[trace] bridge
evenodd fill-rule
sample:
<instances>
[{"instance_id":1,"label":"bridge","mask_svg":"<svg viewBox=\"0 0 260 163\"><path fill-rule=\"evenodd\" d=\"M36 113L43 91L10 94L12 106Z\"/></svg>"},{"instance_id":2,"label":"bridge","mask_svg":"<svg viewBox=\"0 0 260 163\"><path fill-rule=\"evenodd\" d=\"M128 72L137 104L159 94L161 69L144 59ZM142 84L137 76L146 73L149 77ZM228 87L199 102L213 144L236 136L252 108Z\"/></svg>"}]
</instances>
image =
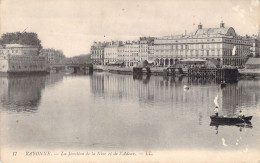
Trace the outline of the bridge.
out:
<instances>
[{"instance_id":1,"label":"bridge","mask_svg":"<svg viewBox=\"0 0 260 163\"><path fill-rule=\"evenodd\" d=\"M93 72L93 64L89 63L54 63L56 64L52 64L48 66L51 70L55 70L59 72L60 71L71 68L73 68L73 72L75 73L82 72L86 73L84 72Z\"/></svg>"}]
</instances>

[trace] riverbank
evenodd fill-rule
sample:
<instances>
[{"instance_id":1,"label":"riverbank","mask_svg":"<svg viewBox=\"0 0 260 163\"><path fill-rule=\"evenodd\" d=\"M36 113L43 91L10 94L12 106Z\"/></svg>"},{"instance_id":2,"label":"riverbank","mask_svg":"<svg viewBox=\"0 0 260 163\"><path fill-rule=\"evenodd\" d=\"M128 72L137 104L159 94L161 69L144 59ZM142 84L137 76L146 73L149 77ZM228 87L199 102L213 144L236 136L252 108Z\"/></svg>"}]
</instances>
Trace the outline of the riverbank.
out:
<instances>
[{"instance_id":1,"label":"riverbank","mask_svg":"<svg viewBox=\"0 0 260 163\"><path fill-rule=\"evenodd\" d=\"M260 69L238 69L239 73L239 74L247 76L255 76L260 77Z\"/></svg>"},{"instance_id":2,"label":"riverbank","mask_svg":"<svg viewBox=\"0 0 260 163\"><path fill-rule=\"evenodd\" d=\"M104 71L112 73L121 74L133 74L133 67L120 67L112 66L98 65L94 65L93 67L94 71L98 71L100 72ZM241 79L252 77L260 77L260 69L238 69L240 78ZM164 72L164 70L168 67L150 67L150 74L153 75L165 75ZM185 75L186 75L186 73L182 74Z\"/></svg>"},{"instance_id":3,"label":"riverbank","mask_svg":"<svg viewBox=\"0 0 260 163\"><path fill-rule=\"evenodd\" d=\"M113 73L122 74L133 74L133 67L118 67L112 66L98 65L94 65L93 68L94 71L105 71ZM151 74L154 75L163 75L163 70L167 68L165 67L150 67Z\"/></svg>"},{"instance_id":4,"label":"riverbank","mask_svg":"<svg viewBox=\"0 0 260 163\"><path fill-rule=\"evenodd\" d=\"M27 71L24 71L20 72L0 72L0 76L2 77L15 76L21 76L36 75L45 75L50 74L49 72L45 71L30 71L32 72Z\"/></svg>"}]
</instances>

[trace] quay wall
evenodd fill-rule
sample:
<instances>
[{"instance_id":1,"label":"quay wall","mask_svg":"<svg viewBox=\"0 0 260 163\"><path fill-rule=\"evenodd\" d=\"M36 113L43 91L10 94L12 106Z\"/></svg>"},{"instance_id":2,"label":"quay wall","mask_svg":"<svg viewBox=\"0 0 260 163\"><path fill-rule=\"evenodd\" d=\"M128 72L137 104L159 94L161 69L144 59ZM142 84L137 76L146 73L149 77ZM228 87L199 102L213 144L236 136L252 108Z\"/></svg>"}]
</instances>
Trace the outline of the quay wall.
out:
<instances>
[{"instance_id":1,"label":"quay wall","mask_svg":"<svg viewBox=\"0 0 260 163\"><path fill-rule=\"evenodd\" d=\"M133 72L133 67L120 67L112 66L98 65L94 65L93 67L94 71L106 71L114 73L119 73L132 74ZM163 70L167 68L163 67L150 67L151 73L151 74L156 75L163 75Z\"/></svg>"},{"instance_id":2,"label":"quay wall","mask_svg":"<svg viewBox=\"0 0 260 163\"><path fill-rule=\"evenodd\" d=\"M239 74L244 75L245 75L260 76L260 68L258 69L238 69L239 73Z\"/></svg>"}]
</instances>

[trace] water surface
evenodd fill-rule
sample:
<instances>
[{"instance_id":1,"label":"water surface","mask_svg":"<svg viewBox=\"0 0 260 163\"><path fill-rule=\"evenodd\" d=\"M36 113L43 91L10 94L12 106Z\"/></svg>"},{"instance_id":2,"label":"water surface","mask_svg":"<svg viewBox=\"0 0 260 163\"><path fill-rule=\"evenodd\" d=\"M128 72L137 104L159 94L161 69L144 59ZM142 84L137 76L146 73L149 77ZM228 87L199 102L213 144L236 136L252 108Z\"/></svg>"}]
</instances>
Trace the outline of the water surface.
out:
<instances>
[{"instance_id":1,"label":"water surface","mask_svg":"<svg viewBox=\"0 0 260 163\"><path fill-rule=\"evenodd\" d=\"M219 149L242 150L259 149L260 143L260 80L241 80L237 83L228 85L223 89L213 81L206 81L198 80L192 81L187 78L178 78L155 76L134 77L130 75L122 75L97 72L92 75L72 75L60 74L5 77L0 77L0 84L1 88L0 95L1 127L1 140L4 145L10 147L28 147L69 148L100 149L203 149ZM220 115L236 115L241 108L245 114L253 115L252 125L240 126L211 126L209 116L214 114L214 98L219 95ZM182 85L190 85L190 90L184 90Z\"/></svg>"}]
</instances>

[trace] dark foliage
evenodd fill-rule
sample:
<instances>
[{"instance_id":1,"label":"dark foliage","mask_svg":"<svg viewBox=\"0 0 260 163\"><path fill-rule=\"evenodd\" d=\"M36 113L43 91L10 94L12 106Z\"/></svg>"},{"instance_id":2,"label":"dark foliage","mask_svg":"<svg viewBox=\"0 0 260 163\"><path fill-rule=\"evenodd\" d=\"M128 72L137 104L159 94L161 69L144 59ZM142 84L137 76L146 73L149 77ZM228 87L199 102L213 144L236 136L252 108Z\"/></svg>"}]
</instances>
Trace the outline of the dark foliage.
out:
<instances>
[{"instance_id":1,"label":"dark foliage","mask_svg":"<svg viewBox=\"0 0 260 163\"><path fill-rule=\"evenodd\" d=\"M38 47L42 48L41 42L42 41L38 39L38 35L36 33L30 32L23 32L25 33L17 32L14 32L10 33L6 33L2 34L0 41L0 44L18 44L27 45L31 45L40 46Z\"/></svg>"}]
</instances>

